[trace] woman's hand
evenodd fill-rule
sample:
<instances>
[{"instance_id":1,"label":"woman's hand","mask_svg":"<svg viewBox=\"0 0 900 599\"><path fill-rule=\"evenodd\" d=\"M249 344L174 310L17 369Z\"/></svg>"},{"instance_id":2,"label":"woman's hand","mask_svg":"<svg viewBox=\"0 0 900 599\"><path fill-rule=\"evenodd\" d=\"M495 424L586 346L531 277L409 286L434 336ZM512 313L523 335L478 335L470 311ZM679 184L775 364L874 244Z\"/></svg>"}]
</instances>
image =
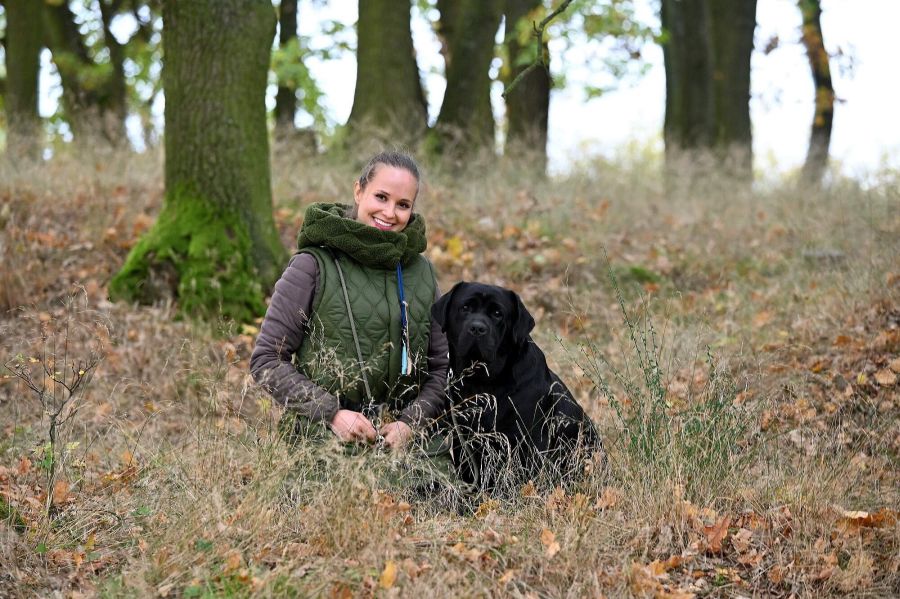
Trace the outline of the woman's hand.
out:
<instances>
[{"instance_id":1,"label":"woman's hand","mask_svg":"<svg viewBox=\"0 0 900 599\"><path fill-rule=\"evenodd\" d=\"M410 426L404 422L400 421L395 421L383 426L379 432L384 438L385 446L394 449L399 449L403 447L408 443L412 436L413 432Z\"/></svg>"},{"instance_id":2,"label":"woman's hand","mask_svg":"<svg viewBox=\"0 0 900 599\"><path fill-rule=\"evenodd\" d=\"M339 409L330 424L331 429L341 442L348 443L356 441L363 441L372 443L376 440L377 434L373 424L361 413L349 410Z\"/></svg>"}]
</instances>

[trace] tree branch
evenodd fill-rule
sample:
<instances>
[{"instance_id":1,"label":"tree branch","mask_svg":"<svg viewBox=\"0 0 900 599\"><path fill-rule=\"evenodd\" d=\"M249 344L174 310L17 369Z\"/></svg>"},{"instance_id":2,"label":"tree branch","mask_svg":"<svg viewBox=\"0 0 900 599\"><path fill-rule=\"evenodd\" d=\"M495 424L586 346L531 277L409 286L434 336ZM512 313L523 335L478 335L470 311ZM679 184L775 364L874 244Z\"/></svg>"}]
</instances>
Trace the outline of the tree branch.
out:
<instances>
[{"instance_id":1,"label":"tree branch","mask_svg":"<svg viewBox=\"0 0 900 599\"><path fill-rule=\"evenodd\" d=\"M502 93L502 97L506 98L509 93L516 88L524 77L533 70L539 67L548 68L543 59L544 55L543 48L543 36L545 28L551 21L567 9L573 0L564 0L558 7L549 14L538 24L534 26L537 46L537 51L536 58L531 64L518 74Z\"/></svg>"}]
</instances>

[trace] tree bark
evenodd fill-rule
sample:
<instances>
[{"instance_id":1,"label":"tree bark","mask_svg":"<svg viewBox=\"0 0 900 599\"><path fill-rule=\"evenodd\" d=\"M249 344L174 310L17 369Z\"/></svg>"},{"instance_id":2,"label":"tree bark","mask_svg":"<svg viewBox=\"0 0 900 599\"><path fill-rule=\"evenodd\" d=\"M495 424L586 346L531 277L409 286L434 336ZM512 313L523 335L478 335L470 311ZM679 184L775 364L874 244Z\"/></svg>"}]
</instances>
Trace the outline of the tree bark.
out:
<instances>
[{"instance_id":1,"label":"tree bark","mask_svg":"<svg viewBox=\"0 0 900 599\"><path fill-rule=\"evenodd\" d=\"M752 180L752 139L750 109L751 59L756 21L756 0L707 0L712 44L712 80L715 108L715 144L719 165L729 174L741 179Z\"/></svg>"},{"instance_id":2,"label":"tree bark","mask_svg":"<svg viewBox=\"0 0 900 599\"><path fill-rule=\"evenodd\" d=\"M815 109L807 155L802 170L802 178L806 183L816 186L820 185L828 163L830 142L833 123L835 95L830 70L829 56L825 48L821 28L821 8L819 0L798 0L803 17L802 38L809 61L815 89Z\"/></svg>"},{"instance_id":3,"label":"tree bark","mask_svg":"<svg viewBox=\"0 0 900 599\"><path fill-rule=\"evenodd\" d=\"M296 89L285 85L280 80L276 96L275 119L276 132L282 135L294 131L294 119L297 106ZM297 39L297 0L281 0L279 18L279 44L282 49L292 41Z\"/></svg>"},{"instance_id":4,"label":"tree bark","mask_svg":"<svg viewBox=\"0 0 900 599\"><path fill-rule=\"evenodd\" d=\"M265 96L275 17L270 0L163 0L163 45L165 56L163 83L166 95L165 175L166 193L163 208L153 228L136 244L121 271L111 280L110 293L113 298L147 302L175 296L184 312L201 316L225 316L244 321L264 311L263 293L276 281L285 257L273 222Z\"/></svg>"},{"instance_id":5,"label":"tree bark","mask_svg":"<svg viewBox=\"0 0 900 599\"><path fill-rule=\"evenodd\" d=\"M433 136L431 147L438 153L449 153L459 156L484 148L491 148L494 140L494 122L490 97L490 65L494 55L494 41L504 9L502 0L460 0L456 22L452 24L452 34L449 39L449 54L451 58L446 74L447 86Z\"/></svg>"},{"instance_id":6,"label":"tree bark","mask_svg":"<svg viewBox=\"0 0 900 599\"><path fill-rule=\"evenodd\" d=\"M547 156L546 152L551 81L548 69L538 68L532 70L506 98L507 126L506 153L512 157L533 160L535 169L542 173L546 170ZM533 23L535 19L528 17L543 5L542 0L506 0L505 22L505 36L510 66L509 81L514 80L529 64L519 64L522 56L531 57L528 46L534 46ZM523 41L519 33L524 25L530 34ZM547 44L544 42L541 52L548 56Z\"/></svg>"},{"instance_id":7,"label":"tree bark","mask_svg":"<svg viewBox=\"0 0 900 599\"><path fill-rule=\"evenodd\" d=\"M359 5L356 88L348 126L353 135L364 135L379 138L384 142L414 145L419 142L427 127L427 107L415 56L410 25L411 0L360 0Z\"/></svg>"},{"instance_id":8,"label":"tree bark","mask_svg":"<svg viewBox=\"0 0 900 599\"><path fill-rule=\"evenodd\" d=\"M661 6L661 21L663 29L668 35L668 40L663 46L666 81L666 105L664 127L664 134L667 156L681 152L711 148L714 137L714 123L713 94L711 76L711 45L707 29L706 0L663 0Z\"/></svg>"},{"instance_id":9,"label":"tree bark","mask_svg":"<svg viewBox=\"0 0 900 599\"><path fill-rule=\"evenodd\" d=\"M718 168L737 178L749 180L752 176L752 137L749 107L750 91L750 64L755 26L756 0L661 0L661 24L668 37L663 46L666 75L666 110L664 132L666 159L670 169L680 167L685 157L694 164L702 164L708 156L713 158Z\"/></svg>"},{"instance_id":10,"label":"tree bark","mask_svg":"<svg viewBox=\"0 0 900 599\"><path fill-rule=\"evenodd\" d=\"M40 54L43 45L42 6L32 0L6 0L7 39L5 39L7 78L5 99L8 128L7 155L14 160L24 157L33 159L39 157L40 139L40 121L38 109Z\"/></svg>"}]
</instances>

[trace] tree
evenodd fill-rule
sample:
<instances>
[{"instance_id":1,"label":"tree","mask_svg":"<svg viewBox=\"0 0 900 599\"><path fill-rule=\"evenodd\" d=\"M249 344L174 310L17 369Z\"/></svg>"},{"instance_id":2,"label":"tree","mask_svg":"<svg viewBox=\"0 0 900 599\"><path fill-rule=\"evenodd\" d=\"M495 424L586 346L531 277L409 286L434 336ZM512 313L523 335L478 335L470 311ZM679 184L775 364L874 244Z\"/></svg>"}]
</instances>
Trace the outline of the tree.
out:
<instances>
[{"instance_id":1,"label":"tree","mask_svg":"<svg viewBox=\"0 0 900 599\"><path fill-rule=\"evenodd\" d=\"M385 135L387 140L404 144L414 144L420 140L427 127L427 106L421 83L412 40L410 21L411 0L360 0L357 28L357 64L356 85L352 109L347 124L351 131L363 131L368 134Z\"/></svg>"},{"instance_id":2,"label":"tree","mask_svg":"<svg viewBox=\"0 0 900 599\"><path fill-rule=\"evenodd\" d=\"M279 76L278 88L276 97L275 118L276 131L282 133L294 130L294 119L297 105L296 92L295 88L288 85ZM283 50L291 43L297 43L297 0L281 0L279 11L279 47Z\"/></svg>"},{"instance_id":3,"label":"tree","mask_svg":"<svg viewBox=\"0 0 900 599\"><path fill-rule=\"evenodd\" d=\"M815 107L808 150L802 172L802 177L805 182L812 185L819 185L828 163L829 150L833 121L835 95L831 77L829 56L824 45L820 21L821 9L819 0L799 0L798 4L803 17L802 40L808 57L815 89Z\"/></svg>"},{"instance_id":4,"label":"tree","mask_svg":"<svg viewBox=\"0 0 900 599\"><path fill-rule=\"evenodd\" d=\"M125 139L124 121L126 114L126 102L123 61L123 51L110 30L112 19L122 7L123 0L102 0L100 4L103 35L99 37L99 43L103 48L104 52L94 51L94 55L107 54L108 58L96 62L85 42L68 2L48 2L44 4L44 21L47 46L50 50L61 79L64 94L62 98L67 118L76 139L87 139L91 133L98 130L109 142L118 143Z\"/></svg>"},{"instance_id":5,"label":"tree","mask_svg":"<svg viewBox=\"0 0 900 599\"><path fill-rule=\"evenodd\" d=\"M547 66L531 70L506 97L507 121L507 135L506 150L508 155L533 157L537 162L536 169L543 173L546 167L546 152L551 81ZM543 6L542 0L506 0L505 15L505 36L509 65L508 84L524 71L535 58L534 23ZM549 56L546 43L541 48L546 62Z\"/></svg>"},{"instance_id":6,"label":"tree","mask_svg":"<svg viewBox=\"0 0 900 599\"><path fill-rule=\"evenodd\" d=\"M38 79L40 67L40 54L43 44L42 9L41 4L28 0L6 0L5 4L7 25L6 54L7 79L6 86L6 109L8 128L7 153L14 159L24 156L37 157L39 146L40 124L38 108Z\"/></svg>"},{"instance_id":7,"label":"tree","mask_svg":"<svg viewBox=\"0 0 900 599\"><path fill-rule=\"evenodd\" d=\"M661 20L665 37L663 46L666 75L666 110L664 130L667 160L673 160L682 153L693 155L712 153L720 167L724 167L731 174L747 179L752 176L752 139L749 109L750 89L750 63L755 25L756 0L661 0Z\"/></svg>"},{"instance_id":8,"label":"tree","mask_svg":"<svg viewBox=\"0 0 900 599\"><path fill-rule=\"evenodd\" d=\"M492 147L494 136L494 122L490 98L490 64L494 57L494 39L498 30L504 7L503 0L461 0L451 13L456 20L443 28L448 38L448 61L446 71L447 86L431 141L431 147L439 153L451 152L459 156L478 149Z\"/></svg>"},{"instance_id":9,"label":"tree","mask_svg":"<svg viewBox=\"0 0 900 599\"><path fill-rule=\"evenodd\" d=\"M270 0L163 0L164 91L166 95L165 176L166 192L162 210L152 229L135 246L109 287L112 298L146 302L175 296L184 312L199 315L222 315L243 321L263 312L262 291L273 284L283 266L284 252L273 223L265 100L265 93L275 17Z\"/></svg>"}]
</instances>

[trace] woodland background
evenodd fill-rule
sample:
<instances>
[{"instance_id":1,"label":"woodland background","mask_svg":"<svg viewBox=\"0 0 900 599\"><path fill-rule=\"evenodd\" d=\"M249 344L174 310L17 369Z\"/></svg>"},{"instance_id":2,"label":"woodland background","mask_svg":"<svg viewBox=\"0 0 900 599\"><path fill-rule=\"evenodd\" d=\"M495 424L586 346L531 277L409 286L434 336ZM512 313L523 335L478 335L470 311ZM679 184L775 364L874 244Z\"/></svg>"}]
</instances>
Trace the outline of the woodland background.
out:
<instances>
[{"instance_id":1,"label":"woodland background","mask_svg":"<svg viewBox=\"0 0 900 599\"><path fill-rule=\"evenodd\" d=\"M798 35L808 54L814 112L804 168L773 184L754 181L748 100L756 2L736 0L660 1L660 31L640 23L629 0L554 2L512 0L416 2L441 39L447 89L439 114L430 125L410 33L410 1L360 0L355 32L322 22L335 47L315 52L355 51L358 65L353 107L347 124L329 129L322 115L323 97L303 61L313 50L297 35L296 2L257 0L130 1L2 0L4 156L0 172L0 595L357 596L414 594L541 596L892 596L900 592L898 373L900 369L900 172L886 170L865 187L828 167L834 96L816 1L798 1L804 24ZM346 199L362 161L385 145L409 147L426 169L419 209L429 221L429 250L445 289L461 278L501 284L519 291L538 322L534 337L605 434L611 467L568 490L525 486L512 498L418 497L393 474L403 461L383 454L360 459L308 448L290 452L274 431L279 410L247 377L247 362L267 294L283 267L308 203ZM549 35L600 41L612 49L598 69L639 69L643 46L662 44L666 69L665 153L614 162L587 156L566 176L546 176L547 111L554 84L542 62ZM63 88L58 113L43 119L37 113L40 54L48 49ZM504 122L496 122L490 107L492 76L506 89ZM164 131L153 122L152 106L165 93ZM279 87L274 110L265 109L266 85ZM134 25L126 42L111 33L124 20Z\"/></svg>"}]
</instances>

